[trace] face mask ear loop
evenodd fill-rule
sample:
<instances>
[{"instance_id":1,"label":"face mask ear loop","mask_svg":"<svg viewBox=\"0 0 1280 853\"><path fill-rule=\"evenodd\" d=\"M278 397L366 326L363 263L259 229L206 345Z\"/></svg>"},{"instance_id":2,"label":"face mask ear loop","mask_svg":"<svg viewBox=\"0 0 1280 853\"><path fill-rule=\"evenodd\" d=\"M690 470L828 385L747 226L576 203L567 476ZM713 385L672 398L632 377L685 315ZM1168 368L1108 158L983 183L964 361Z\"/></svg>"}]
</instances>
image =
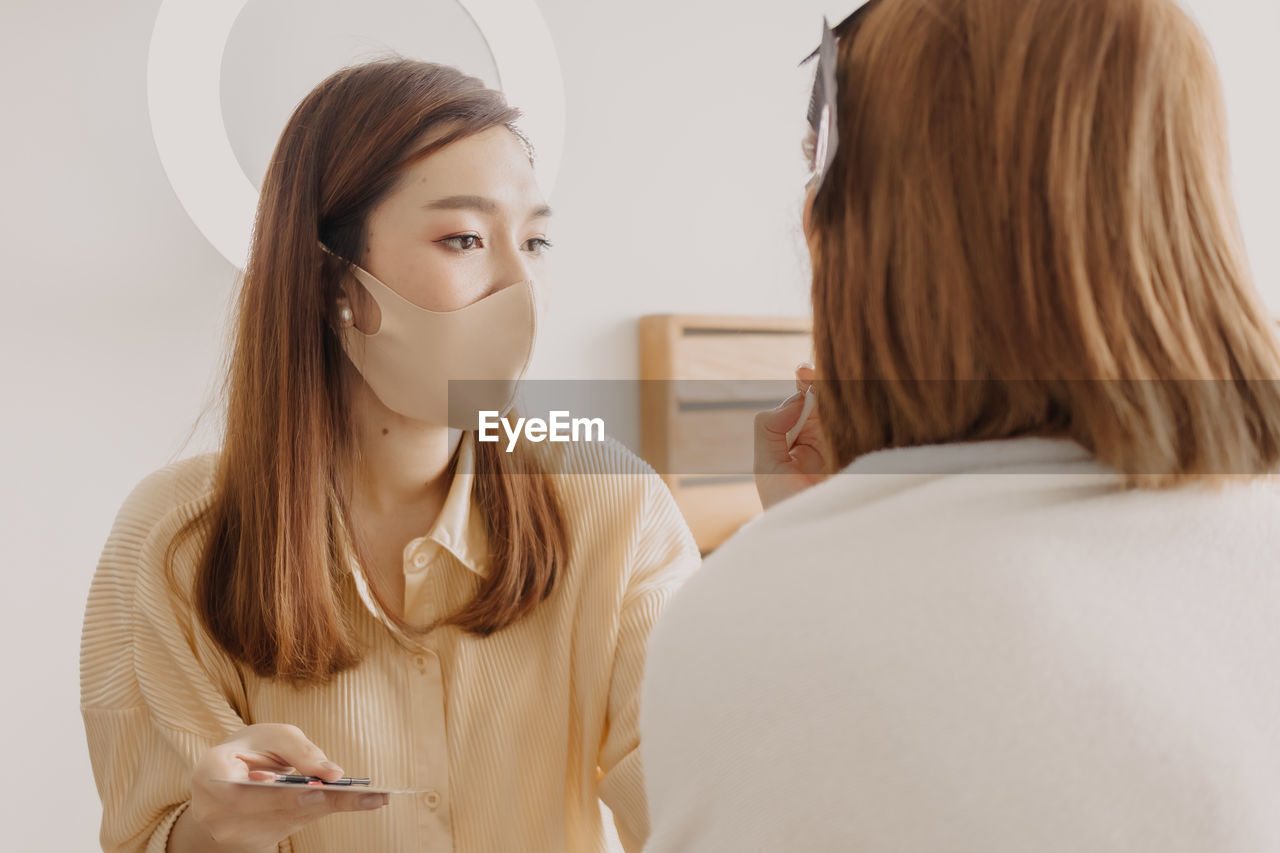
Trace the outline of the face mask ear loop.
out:
<instances>
[{"instance_id":1,"label":"face mask ear loop","mask_svg":"<svg viewBox=\"0 0 1280 853\"><path fill-rule=\"evenodd\" d=\"M530 322L530 342L529 351L520 370L520 377L524 376L532 360L536 346L540 323L539 313L541 309L540 300L540 295L537 282L530 279L525 286L529 302Z\"/></svg>"}]
</instances>

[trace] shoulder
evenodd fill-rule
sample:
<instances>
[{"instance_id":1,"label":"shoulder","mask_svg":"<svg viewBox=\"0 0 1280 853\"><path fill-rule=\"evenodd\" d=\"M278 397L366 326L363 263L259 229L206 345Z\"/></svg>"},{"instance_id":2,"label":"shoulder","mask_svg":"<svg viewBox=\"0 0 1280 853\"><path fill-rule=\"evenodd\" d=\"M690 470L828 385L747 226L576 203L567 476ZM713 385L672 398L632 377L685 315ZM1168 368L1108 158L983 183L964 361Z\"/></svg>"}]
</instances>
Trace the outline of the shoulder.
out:
<instances>
[{"instance_id":1,"label":"shoulder","mask_svg":"<svg viewBox=\"0 0 1280 853\"><path fill-rule=\"evenodd\" d=\"M189 520L197 516L212 494L217 454L206 454L175 462L149 473L134 485L119 508L95 570L86 603L81 643L81 675L82 703L87 707L128 707L141 702L132 673L132 653L139 623L174 603L169 597L163 561L175 533Z\"/></svg>"},{"instance_id":2,"label":"shoulder","mask_svg":"<svg viewBox=\"0 0 1280 853\"><path fill-rule=\"evenodd\" d=\"M696 564L700 558L693 537L665 482L649 464L613 437L606 437L603 441L570 443L553 446L541 453L541 463L554 482L569 527L572 545L580 553L592 554L596 568L613 562L628 567L627 575L654 564L674 562Z\"/></svg>"},{"instance_id":3,"label":"shoulder","mask_svg":"<svg viewBox=\"0 0 1280 853\"><path fill-rule=\"evenodd\" d=\"M150 473L137 482L122 503L117 513L112 533L114 539L123 538L140 546L155 533L192 517L206 506L214 492L214 477L218 454L207 453L174 462Z\"/></svg>"},{"instance_id":4,"label":"shoulder","mask_svg":"<svg viewBox=\"0 0 1280 853\"><path fill-rule=\"evenodd\" d=\"M171 463L148 474L135 484L118 509L95 574L94 593L99 593L103 587L136 587L140 579L158 577L165 553L174 536L189 523L198 518L209 505L214 492L214 477L218 454L208 453Z\"/></svg>"},{"instance_id":5,"label":"shoulder","mask_svg":"<svg viewBox=\"0 0 1280 853\"><path fill-rule=\"evenodd\" d=\"M609 436L600 441L576 442L542 446L536 455L544 471L551 476L563 501L570 504L570 509L593 507L602 510L625 514L640 513L669 490L651 466L619 441Z\"/></svg>"},{"instance_id":6,"label":"shoulder","mask_svg":"<svg viewBox=\"0 0 1280 853\"><path fill-rule=\"evenodd\" d=\"M569 475L625 475L658 477L653 468L616 438L607 435L601 440L551 443L547 442L533 445L536 455L545 470L552 474Z\"/></svg>"},{"instance_id":7,"label":"shoulder","mask_svg":"<svg viewBox=\"0 0 1280 853\"><path fill-rule=\"evenodd\" d=\"M145 476L134 485L121 507L120 513L141 519L158 520L179 505L204 497L212 493L214 482L214 475L219 454L207 453L176 461L153 471Z\"/></svg>"}]
</instances>

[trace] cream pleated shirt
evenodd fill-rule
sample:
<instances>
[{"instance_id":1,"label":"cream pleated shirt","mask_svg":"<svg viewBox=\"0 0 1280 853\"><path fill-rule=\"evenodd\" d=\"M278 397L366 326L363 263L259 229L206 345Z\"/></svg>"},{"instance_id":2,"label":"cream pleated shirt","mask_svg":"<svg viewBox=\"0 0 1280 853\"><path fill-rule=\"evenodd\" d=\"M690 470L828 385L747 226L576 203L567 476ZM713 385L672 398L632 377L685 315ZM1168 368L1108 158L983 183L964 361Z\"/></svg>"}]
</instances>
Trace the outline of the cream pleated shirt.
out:
<instances>
[{"instance_id":1,"label":"cream pleated shirt","mask_svg":"<svg viewBox=\"0 0 1280 853\"><path fill-rule=\"evenodd\" d=\"M700 560L696 546L664 483L642 462L616 443L565 445L551 453L551 472L569 528L570 558L552 595L521 621L485 639L448 626L419 639L403 636L375 605L358 564L351 560L348 593L364 600L356 629L366 652L360 663L325 685L300 688L258 676L216 647L193 611L169 597L161 559L177 528L211 501L215 453L179 461L146 477L124 501L102 553L87 603L81 654L82 709L96 782L103 803L102 846L111 851L163 851L173 824L189 803L189 772L202 753L248 723L294 723L351 776L369 776L377 786L429 788L425 793L392 796L390 804L374 812L338 813L312 823L281 844L281 851L459 851L603 851L605 844L599 800L610 806L623 847L638 851L649 831L638 745L638 698L648 634L665 602ZM471 499L475 445L465 433L451 490L434 525L403 548L406 617L427 624L473 597L487 570L484 527ZM175 575L189 584L201 535L175 552Z\"/></svg>"}]
</instances>

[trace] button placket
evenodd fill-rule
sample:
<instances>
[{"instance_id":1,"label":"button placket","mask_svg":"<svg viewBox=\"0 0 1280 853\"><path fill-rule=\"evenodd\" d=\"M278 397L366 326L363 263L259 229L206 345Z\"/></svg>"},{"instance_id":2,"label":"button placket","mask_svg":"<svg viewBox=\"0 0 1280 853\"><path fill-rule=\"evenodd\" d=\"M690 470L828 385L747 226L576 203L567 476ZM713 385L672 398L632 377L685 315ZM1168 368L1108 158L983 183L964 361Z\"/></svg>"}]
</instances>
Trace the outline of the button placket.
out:
<instances>
[{"instance_id":1,"label":"button placket","mask_svg":"<svg viewBox=\"0 0 1280 853\"><path fill-rule=\"evenodd\" d=\"M433 576L437 571L441 549L438 543L431 539L416 540L405 548L403 569L404 575L404 615L409 621L420 624L431 623L437 616L432 594L434 583Z\"/></svg>"},{"instance_id":2,"label":"button placket","mask_svg":"<svg viewBox=\"0 0 1280 853\"><path fill-rule=\"evenodd\" d=\"M412 729L413 759L412 786L429 788L415 797L416 826L420 841L418 850L433 853L453 850L451 834L451 816L445 800L449 781L448 749L445 719L443 675L438 655L433 649L422 649L409 657L414 671L410 678L414 725Z\"/></svg>"}]
</instances>

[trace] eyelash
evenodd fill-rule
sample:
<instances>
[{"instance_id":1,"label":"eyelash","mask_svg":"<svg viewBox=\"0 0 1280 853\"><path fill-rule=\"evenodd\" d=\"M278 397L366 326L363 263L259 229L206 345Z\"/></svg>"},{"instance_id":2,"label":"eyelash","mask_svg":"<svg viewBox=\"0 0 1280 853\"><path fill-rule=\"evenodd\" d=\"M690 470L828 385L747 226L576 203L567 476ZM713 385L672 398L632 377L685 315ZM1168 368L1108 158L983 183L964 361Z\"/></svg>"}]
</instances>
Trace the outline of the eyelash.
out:
<instances>
[{"instance_id":1,"label":"eyelash","mask_svg":"<svg viewBox=\"0 0 1280 853\"><path fill-rule=\"evenodd\" d=\"M446 246L461 254L468 252L476 248L483 248L483 242L479 235L471 234L462 234L441 239L435 242ZM472 245L464 246L459 244L464 241L471 241Z\"/></svg>"},{"instance_id":2,"label":"eyelash","mask_svg":"<svg viewBox=\"0 0 1280 853\"><path fill-rule=\"evenodd\" d=\"M471 234L462 234L441 239L436 242L447 246L460 254L484 248L483 239L479 235ZM535 237L526 241L526 245L534 244L538 247L532 252L538 257L554 246L547 238ZM465 241L470 241L470 245L460 245Z\"/></svg>"}]
</instances>

